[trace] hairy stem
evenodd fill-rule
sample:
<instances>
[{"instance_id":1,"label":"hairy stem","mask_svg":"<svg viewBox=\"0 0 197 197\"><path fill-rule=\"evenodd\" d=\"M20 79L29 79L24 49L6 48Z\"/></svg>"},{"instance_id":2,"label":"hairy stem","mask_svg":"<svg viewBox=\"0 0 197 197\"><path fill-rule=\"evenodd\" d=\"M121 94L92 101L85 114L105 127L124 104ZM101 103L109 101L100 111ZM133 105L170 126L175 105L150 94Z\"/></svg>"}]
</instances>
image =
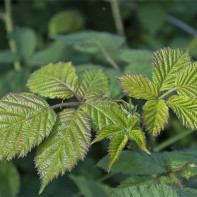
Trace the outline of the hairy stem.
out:
<instances>
[{"instance_id":1,"label":"hairy stem","mask_svg":"<svg viewBox=\"0 0 197 197\"><path fill-rule=\"evenodd\" d=\"M159 99L162 99L172 92L176 90L178 88L174 87L176 88L173 88L168 91L159 97Z\"/></svg>"},{"instance_id":2,"label":"hairy stem","mask_svg":"<svg viewBox=\"0 0 197 197\"><path fill-rule=\"evenodd\" d=\"M66 103L61 103L48 107L51 109L53 109L65 106L73 106L83 104L80 102L68 102Z\"/></svg>"},{"instance_id":3,"label":"hairy stem","mask_svg":"<svg viewBox=\"0 0 197 197\"><path fill-rule=\"evenodd\" d=\"M175 181L181 190L182 188L183 190L183 186L181 182L174 174L170 174L170 175Z\"/></svg>"},{"instance_id":4,"label":"hairy stem","mask_svg":"<svg viewBox=\"0 0 197 197\"><path fill-rule=\"evenodd\" d=\"M152 149L156 152L158 152L162 150L172 144L185 137L190 134L194 132L194 130L184 130L186 131L182 132L179 134L165 141L154 148Z\"/></svg>"},{"instance_id":5,"label":"hairy stem","mask_svg":"<svg viewBox=\"0 0 197 197\"><path fill-rule=\"evenodd\" d=\"M110 0L110 3L112 11L113 16L115 23L115 24L118 34L124 37L125 37L125 33L121 17L119 9L118 1L116 0Z\"/></svg>"},{"instance_id":6,"label":"hairy stem","mask_svg":"<svg viewBox=\"0 0 197 197\"><path fill-rule=\"evenodd\" d=\"M11 0L5 0L5 12L4 19L7 33L9 34L10 33L13 31L13 25L12 21L11 8ZM16 54L17 50L16 48L16 44L14 40L10 39L9 40L9 46L12 53ZM19 61L15 61L14 64L15 71L16 70L20 70L21 68L20 62Z\"/></svg>"}]
</instances>

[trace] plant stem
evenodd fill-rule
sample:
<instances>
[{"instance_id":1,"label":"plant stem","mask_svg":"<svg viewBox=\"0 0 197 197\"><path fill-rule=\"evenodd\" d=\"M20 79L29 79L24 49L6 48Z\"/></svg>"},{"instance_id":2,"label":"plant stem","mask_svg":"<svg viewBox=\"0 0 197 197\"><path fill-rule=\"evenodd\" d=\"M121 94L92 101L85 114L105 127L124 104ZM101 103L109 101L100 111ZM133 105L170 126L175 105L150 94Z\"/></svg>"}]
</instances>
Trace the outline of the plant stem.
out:
<instances>
[{"instance_id":1,"label":"plant stem","mask_svg":"<svg viewBox=\"0 0 197 197\"><path fill-rule=\"evenodd\" d=\"M178 88L174 87L176 88L173 88L168 91L159 97L159 99L162 99L172 92L176 90Z\"/></svg>"},{"instance_id":2,"label":"plant stem","mask_svg":"<svg viewBox=\"0 0 197 197\"><path fill-rule=\"evenodd\" d=\"M184 130L186 131L182 132L179 134L165 141L159 145L152 149L156 152L158 152L162 150L172 144L185 137L190 134L194 132L194 130Z\"/></svg>"},{"instance_id":3,"label":"plant stem","mask_svg":"<svg viewBox=\"0 0 197 197\"><path fill-rule=\"evenodd\" d=\"M119 35L123 36L125 39L125 33L124 28L123 26L121 17L119 9L118 1L116 0L110 0L110 3L112 11L113 16L115 23L116 28Z\"/></svg>"},{"instance_id":4,"label":"plant stem","mask_svg":"<svg viewBox=\"0 0 197 197\"><path fill-rule=\"evenodd\" d=\"M181 190L182 188L183 190L183 186L181 182L174 174L170 174L170 175L175 181Z\"/></svg>"},{"instance_id":5,"label":"plant stem","mask_svg":"<svg viewBox=\"0 0 197 197\"><path fill-rule=\"evenodd\" d=\"M13 30L12 16L11 13L11 0L5 0L5 11L4 18L7 34L11 33ZM16 54L17 50L16 48L16 44L14 40L10 39L9 40L9 45L10 49L13 54ZM15 71L16 70L20 70L21 68L20 62L19 61L15 61L14 64Z\"/></svg>"},{"instance_id":6,"label":"plant stem","mask_svg":"<svg viewBox=\"0 0 197 197\"><path fill-rule=\"evenodd\" d=\"M53 109L65 106L73 106L83 104L80 102L68 102L66 103L61 103L48 107L51 109Z\"/></svg>"},{"instance_id":7,"label":"plant stem","mask_svg":"<svg viewBox=\"0 0 197 197\"><path fill-rule=\"evenodd\" d=\"M103 182L115 175L115 173L111 173L113 172L109 173L103 176L97 181L102 182Z\"/></svg>"}]
</instances>

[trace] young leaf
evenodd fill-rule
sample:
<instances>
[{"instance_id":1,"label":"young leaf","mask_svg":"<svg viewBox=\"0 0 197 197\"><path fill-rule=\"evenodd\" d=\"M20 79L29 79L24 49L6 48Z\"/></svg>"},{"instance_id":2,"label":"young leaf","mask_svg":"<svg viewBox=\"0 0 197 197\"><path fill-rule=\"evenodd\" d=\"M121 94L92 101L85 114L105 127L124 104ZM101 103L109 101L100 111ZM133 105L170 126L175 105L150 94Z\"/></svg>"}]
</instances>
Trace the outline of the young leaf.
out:
<instances>
[{"instance_id":1,"label":"young leaf","mask_svg":"<svg viewBox=\"0 0 197 197\"><path fill-rule=\"evenodd\" d=\"M11 93L3 97L0 101L0 118L1 122L0 127L0 159L9 159L13 158L16 154L20 157L22 157L35 146L41 143L44 138L49 135L51 131L56 119L56 115L54 111L50 109L48 103L42 99L30 93L19 93L17 94Z\"/></svg>"},{"instance_id":2,"label":"young leaf","mask_svg":"<svg viewBox=\"0 0 197 197\"><path fill-rule=\"evenodd\" d=\"M150 153L149 151L146 147L146 140L145 135L142 131L138 130L133 130L129 132L129 135L132 139L133 140L136 142L139 147L140 148L144 151L148 153L149 155Z\"/></svg>"},{"instance_id":3,"label":"young leaf","mask_svg":"<svg viewBox=\"0 0 197 197\"><path fill-rule=\"evenodd\" d=\"M169 98L167 103L172 109L176 114L182 123L184 125L189 128L194 129L196 129L197 127L197 98L188 97L178 96L173 96Z\"/></svg>"},{"instance_id":4,"label":"young leaf","mask_svg":"<svg viewBox=\"0 0 197 197\"><path fill-rule=\"evenodd\" d=\"M114 114L112 110L111 110L112 108L119 109L119 108L118 104L108 98L102 98L97 97L89 99L83 104L82 108L88 115L91 121L92 128L96 131L100 130L104 127L110 125L108 124L114 123Z\"/></svg>"},{"instance_id":5,"label":"young leaf","mask_svg":"<svg viewBox=\"0 0 197 197\"><path fill-rule=\"evenodd\" d=\"M154 82L160 90L161 91L168 90L174 87L175 85L175 80L177 76L177 73L181 71L191 62L190 57L188 53L188 49L187 51L185 51L178 49L163 48L155 52L153 56L153 80Z\"/></svg>"},{"instance_id":6,"label":"young leaf","mask_svg":"<svg viewBox=\"0 0 197 197\"><path fill-rule=\"evenodd\" d=\"M84 111L79 110L71 109L66 109L59 113L57 121L50 135L44 143L39 147L35 158L36 166L41 177L42 184L40 190L40 194L44 189L45 187L53 178L58 176L59 174L63 175L66 171L70 171L78 161L79 159L83 159L87 151L90 144L90 135L91 137L90 130L89 120Z\"/></svg>"},{"instance_id":7,"label":"young leaf","mask_svg":"<svg viewBox=\"0 0 197 197\"><path fill-rule=\"evenodd\" d=\"M113 164L118 158L121 152L125 146L128 140L128 137L125 135L117 135L114 137L113 138L110 143L108 152L109 152L110 159L108 168L108 172L110 171Z\"/></svg>"},{"instance_id":8,"label":"young leaf","mask_svg":"<svg viewBox=\"0 0 197 197\"><path fill-rule=\"evenodd\" d=\"M162 129L164 129L164 127L168 120L168 108L164 101L162 100L150 100L148 101L147 101L143 108L143 115L142 113L143 122L147 130L153 135L157 135L160 131Z\"/></svg>"},{"instance_id":9,"label":"young leaf","mask_svg":"<svg viewBox=\"0 0 197 197\"><path fill-rule=\"evenodd\" d=\"M145 99L149 100L151 99L155 99L158 97L158 93L157 88L149 79L142 76L143 75L135 74L128 74L126 75L118 78L120 81L121 85L125 92L127 92L129 95L130 96L134 97L138 99Z\"/></svg>"},{"instance_id":10,"label":"young leaf","mask_svg":"<svg viewBox=\"0 0 197 197\"><path fill-rule=\"evenodd\" d=\"M180 96L197 97L197 62L195 62L186 67L178 76L176 80L175 85L177 87L177 91Z\"/></svg>"},{"instance_id":11,"label":"young leaf","mask_svg":"<svg viewBox=\"0 0 197 197\"><path fill-rule=\"evenodd\" d=\"M108 91L109 87L109 80L105 73L102 70L98 68L93 68L95 69L90 69L83 72L80 77L81 79L79 89L78 88L78 93L82 99L88 99L95 96L102 96Z\"/></svg>"},{"instance_id":12,"label":"young leaf","mask_svg":"<svg viewBox=\"0 0 197 197\"><path fill-rule=\"evenodd\" d=\"M29 80L27 85L32 92L34 93L38 93L39 95L51 98L69 98L73 97L77 89L77 82L78 78L75 72L75 69L70 62L66 63L58 62L60 63L54 64L49 64L34 72L31 76Z\"/></svg>"}]
</instances>

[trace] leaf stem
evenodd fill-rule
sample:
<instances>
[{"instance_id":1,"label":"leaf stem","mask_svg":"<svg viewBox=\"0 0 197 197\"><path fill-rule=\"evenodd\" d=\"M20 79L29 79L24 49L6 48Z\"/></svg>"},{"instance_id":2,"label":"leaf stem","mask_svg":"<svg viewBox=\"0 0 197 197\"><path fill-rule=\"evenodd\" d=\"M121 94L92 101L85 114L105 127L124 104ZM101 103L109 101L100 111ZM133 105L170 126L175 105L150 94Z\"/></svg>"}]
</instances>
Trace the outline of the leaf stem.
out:
<instances>
[{"instance_id":1,"label":"leaf stem","mask_svg":"<svg viewBox=\"0 0 197 197\"><path fill-rule=\"evenodd\" d=\"M179 134L165 141L154 148L152 149L156 152L158 152L162 150L172 144L185 137L190 134L194 132L194 130L184 130L186 131L182 132Z\"/></svg>"},{"instance_id":2,"label":"leaf stem","mask_svg":"<svg viewBox=\"0 0 197 197\"><path fill-rule=\"evenodd\" d=\"M123 36L125 39L125 33L121 17L119 9L118 1L116 0L110 0L110 3L113 16L115 23L116 28L119 35Z\"/></svg>"},{"instance_id":3,"label":"leaf stem","mask_svg":"<svg viewBox=\"0 0 197 197\"><path fill-rule=\"evenodd\" d=\"M102 182L103 182L115 175L115 173L111 173L113 172L109 173L103 176L97 181Z\"/></svg>"},{"instance_id":4,"label":"leaf stem","mask_svg":"<svg viewBox=\"0 0 197 197\"><path fill-rule=\"evenodd\" d=\"M11 0L5 0L5 11L4 18L7 34L11 33L13 30L12 16L11 11ZM17 50L16 48L16 44L14 40L10 39L9 40L9 46L12 53L16 54ZM15 61L14 64L15 71L16 70L21 70L21 66L19 61Z\"/></svg>"},{"instance_id":5,"label":"leaf stem","mask_svg":"<svg viewBox=\"0 0 197 197\"><path fill-rule=\"evenodd\" d=\"M171 89L159 97L159 99L163 99L165 97L169 94L177 89L176 87L175 87Z\"/></svg>"},{"instance_id":6,"label":"leaf stem","mask_svg":"<svg viewBox=\"0 0 197 197\"><path fill-rule=\"evenodd\" d=\"M83 104L80 102L68 102L66 103L61 103L48 107L51 109L53 109L65 106L73 106Z\"/></svg>"}]
</instances>

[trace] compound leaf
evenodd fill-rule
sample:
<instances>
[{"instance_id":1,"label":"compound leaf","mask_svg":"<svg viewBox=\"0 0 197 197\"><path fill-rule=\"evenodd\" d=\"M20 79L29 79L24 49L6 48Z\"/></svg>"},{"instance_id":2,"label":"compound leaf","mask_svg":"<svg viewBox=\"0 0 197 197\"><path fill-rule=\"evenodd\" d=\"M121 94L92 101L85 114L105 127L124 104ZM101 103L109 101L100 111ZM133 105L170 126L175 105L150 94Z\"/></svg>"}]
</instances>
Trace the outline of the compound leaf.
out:
<instances>
[{"instance_id":1,"label":"compound leaf","mask_svg":"<svg viewBox=\"0 0 197 197\"><path fill-rule=\"evenodd\" d=\"M182 123L184 125L189 128L194 129L196 129L197 127L197 98L188 97L178 96L173 96L169 98L167 103L172 109L176 114Z\"/></svg>"},{"instance_id":2,"label":"compound leaf","mask_svg":"<svg viewBox=\"0 0 197 197\"><path fill-rule=\"evenodd\" d=\"M187 51L185 51L178 49L163 48L155 52L153 56L153 80L154 82L160 90L161 91L168 90L174 87L175 85L175 80L177 76L177 73L181 71L191 62L190 57L188 53L188 49Z\"/></svg>"},{"instance_id":3,"label":"compound leaf","mask_svg":"<svg viewBox=\"0 0 197 197\"><path fill-rule=\"evenodd\" d=\"M134 97L138 99L147 99L147 100L151 99L155 99L158 97L158 93L157 88L149 79L142 76L143 75L135 74L128 74L122 77L119 77L119 78L121 85L125 92L127 92L129 95L130 96Z\"/></svg>"},{"instance_id":4,"label":"compound leaf","mask_svg":"<svg viewBox=\"0 0 197 197\"><path fill-rule=\"evenodd\" d=\"M127 188L121 189L115 188L117 189L112 189L110 197L127 197L125 196L132 197L178 197L178 196L175 190L174 190L169 186L167 184L161 183L163 184L152 184L137 186L132 186Z\"/></svg>"},{"instance_id":5,"label":"compound leaf","mask_svg":"<svg viewBox=\"0 0 197 197\"><path fill-rule=\"evenodd\" d=\"M40 190L40 194L45 187L53 178L58 176L59 174L63 175L66 171L70 171L78 161L79 159L83 159L87 151L90 144L90 137L91 137L89 120L84 111L69 108L59 113L58 116L57 121L50 135L47 139L38 149L35 160L38 171L41 177L42 184Z\"/></svg>"},{"instance_id":6,"label":"compound leaf","mask_svg":"<svg viewBox=\"0 0 197 197\"><path fill-rule=\"evenodd\" d=\"M54 64L49 64L34 72L31 76L29 80L27 85L32 92L34 93L38 93L39 95L51 98L69 98L73 97L77 89L77 82L78 78L75 72L75 69L70 62L66 63L58 62L60 63Z\"/></svg>"},{"instance_id":7,"label":"compound leaf","mask_svg":"<svg viewBox=\"0 0 197 197\"><path fill-rule=\"evenodd\" d=\"M95 97L90 99L89 99L83 104L82 108L88 115L91 121L92 128L96 131L98 131L102 129L103 127L107 126L112 123L114 123L114 114L112 110L112 109L119 108L118 104L108 98L103 98Z\"/></svg>"},{"instance_id":8,"label":"compound leaf","mask_svg":"<svg viewBox=\"0 0 197 197\"><path fill-rule=\"evenodd\" d=\"M87 99L96 96L102 96L108 91L109 87L109 80L105 73L101 70L103 69L95 68L94 69L90 69L83 72L80 77L80 83L78 91L78 93L82 99Z\"/></svg>"},{"instance_id":9,"label":"compound leaf","mask_svg":"<svg viewBox=\"0 0 197 197\"><path fill-rule=\"evenodd\" d=\"M44 138L48 136L51 131L56 119L56 115L54 111L50 109L48 103L42 99L30 93L17 93L19 94L10 93L2 98L0 101L0 159L10 159L17 155L20 157L22 157L35 146L41 143Z\"/></svg>"},{"instance_id":10,"label":"compound leaf","mask_svg":"<svg viewBox=\"0 0 197 197\"><path fill-rule=\"evenodd\" d=\"M109 164L108 168L108 172L110 171L113 164L118 158L121 152L125 146L128 140L128 137L125 135L117 135L113 137L110 143L108 152L109 152L110 161Z\"/></svg>"},{"instance_id":11,"label":"compound leaf","mask_svg":"<svg viewBox=\"0 0 197 197\"><path fill-rule=\"evenodd\" d=\"M195 62L186 67L178 76L176 80L175 85L177 87L177 91L180 96L186 96L193 97L197 97L197 62Z\"/></svg>"},{"instance_id":12,"label":"compound leaf","mask_svg":"<svg viewBox=\"0 0 197 197\"><path fill-rule=\"evenodd\" d=\"M143 132L139 130L133 130L129 132L129 135L132 139L133 140L136 142L139 147L140 148L149 154L151 153L149 151L146 147L146 140L144 132Z\"/></svg>"},{"instance_id":13,"label":"compound leaf","mask_svg":"<svg viewBox=\"0 0 197 197\"><path fill-rule=\"evenodd\" d=\"M153 135L157 135L160 131L162 128L163 130L166 123L167 123L169 114L168 112L168 108L164 101L162 100L150 100L146 102L143 108L143 115L142 113L143 122L147 130Z\"/></svg>"}]
</instances>

